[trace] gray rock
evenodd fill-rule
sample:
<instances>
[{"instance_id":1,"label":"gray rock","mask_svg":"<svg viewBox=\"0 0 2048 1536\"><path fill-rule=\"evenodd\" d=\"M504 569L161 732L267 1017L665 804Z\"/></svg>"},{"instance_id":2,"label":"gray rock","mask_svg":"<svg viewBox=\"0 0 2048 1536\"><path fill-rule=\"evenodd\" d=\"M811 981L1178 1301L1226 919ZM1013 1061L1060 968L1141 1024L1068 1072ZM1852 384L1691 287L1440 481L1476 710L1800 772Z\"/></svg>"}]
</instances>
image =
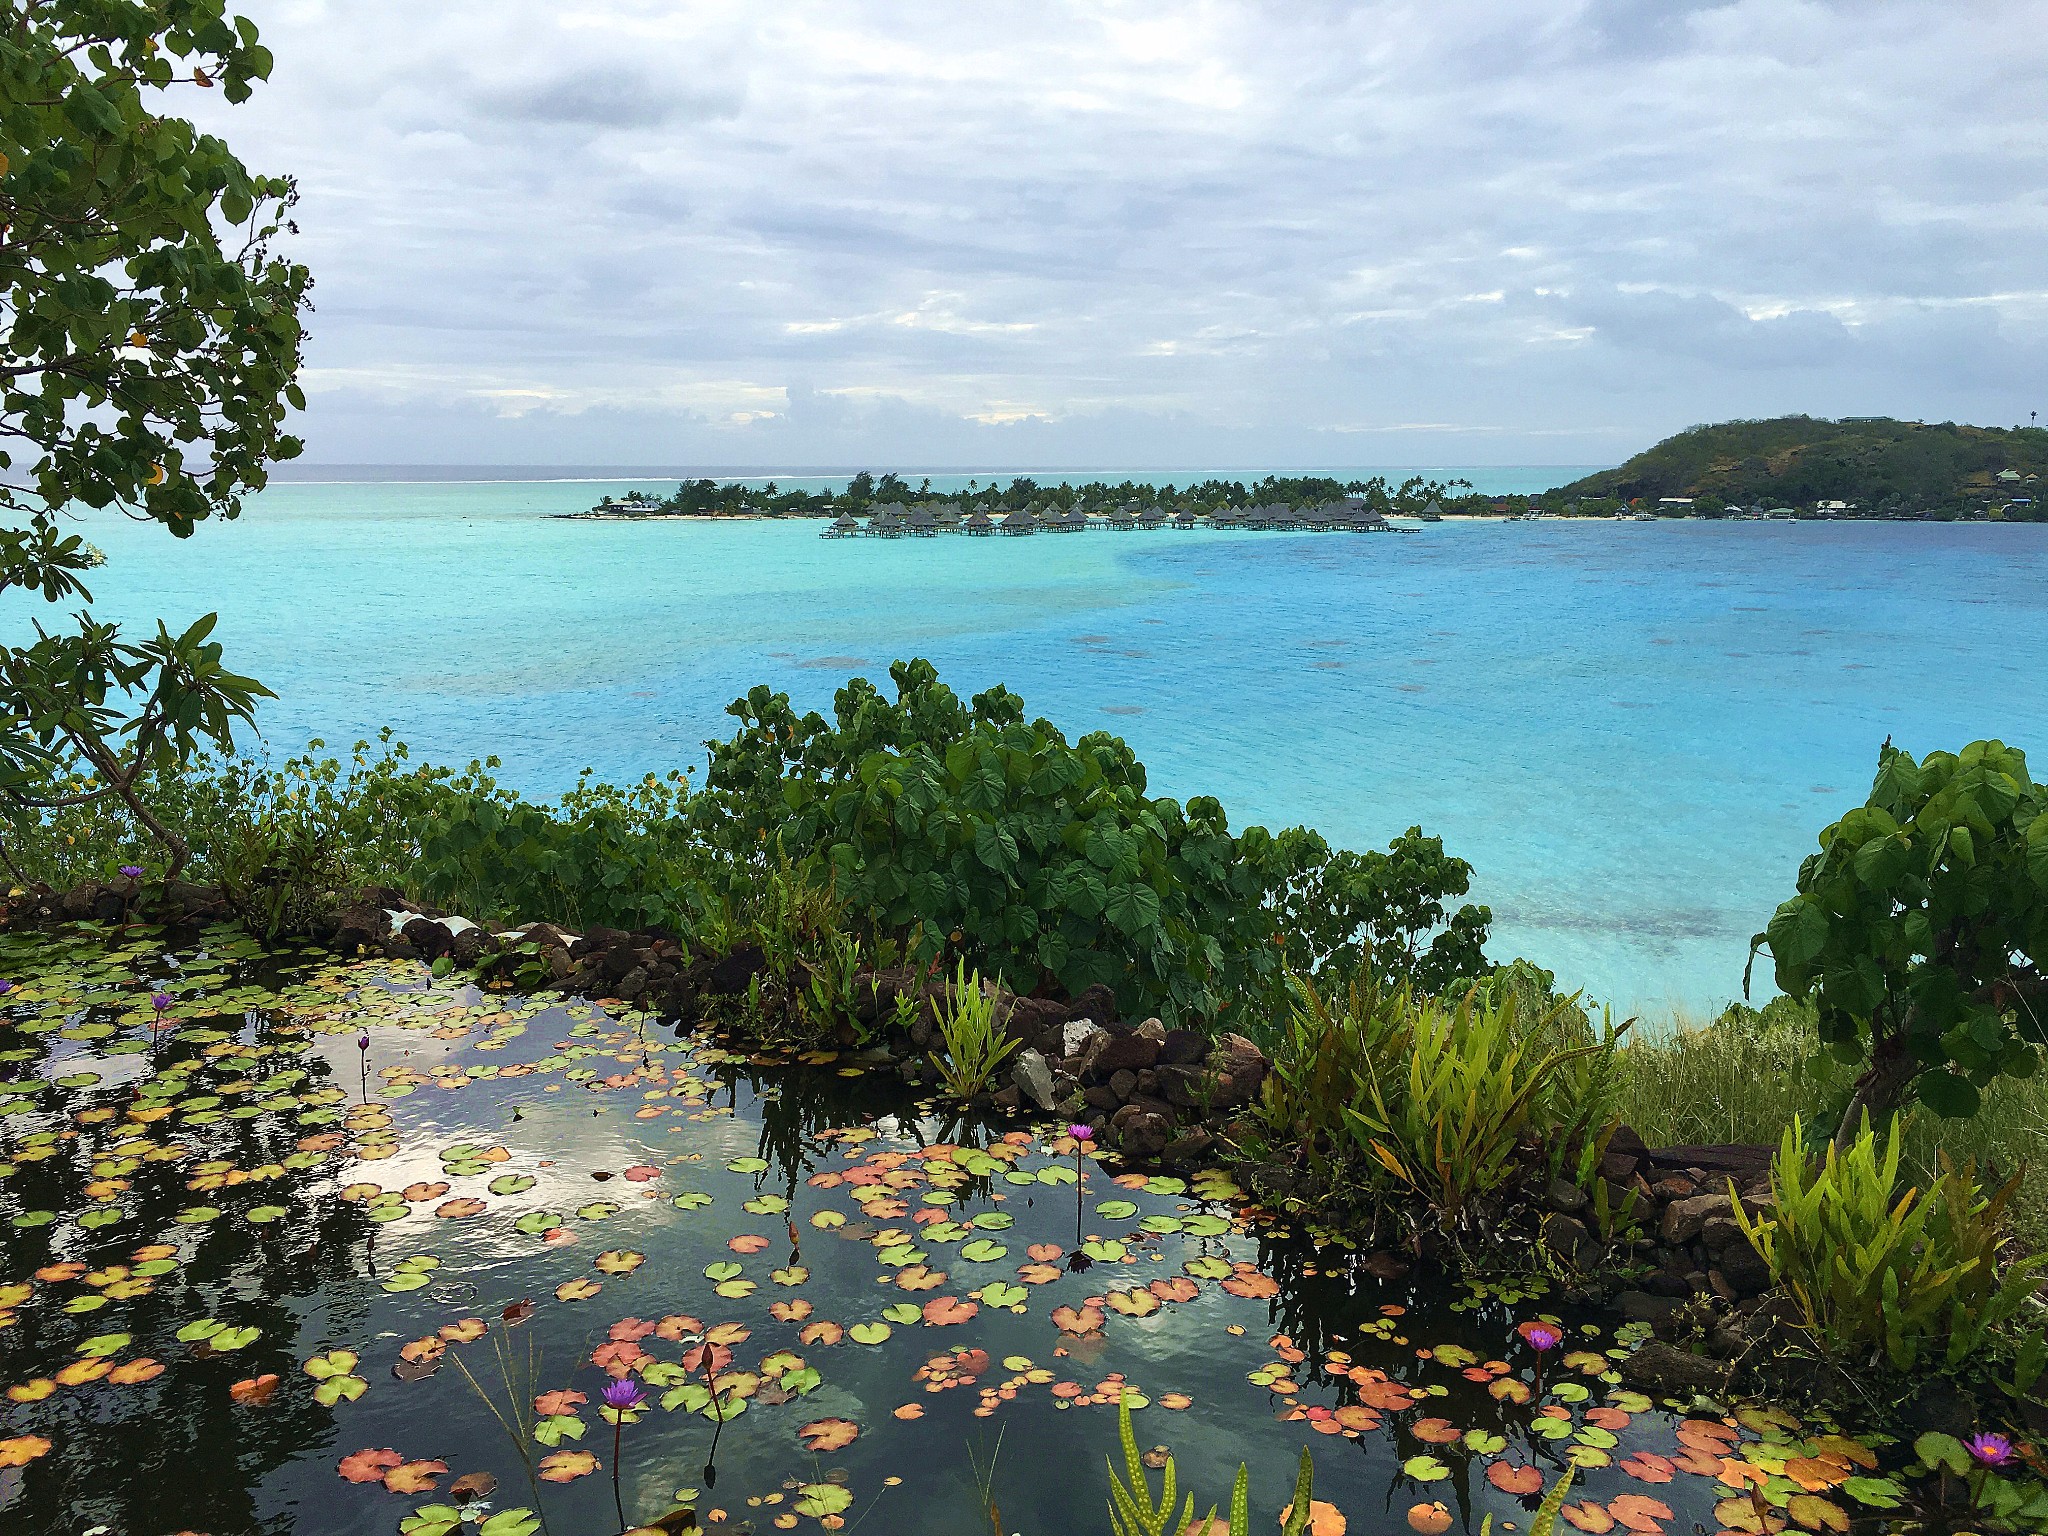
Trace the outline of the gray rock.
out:
<instances>
[{"instance_id":1,"label":"gray rock","mask_svg":"<svg viewBox=\"0 0 2048 1536\"><path fill-rule=\"evenodd\" d=\"M1731 1208L1728 1196L1724 1193L1698 1195L1675 1201L1665 1208L1661 1228L1661 1237L1666 1244L1673 1245L1691 1242L1700 1236L1708 1219L1714 1216L1726 1216Z\"/></svg>"},{"instance_id":2,"label":"gray rock","mask_svg":"<svg viewBox=\"0 0 2048 1536\"><path fill-rule=\"evenodd\" d=\"M1052 1068L1043 1056L1033 1049L1026 1049L1019 1052L1014 1060L1012 1071L1013 1079L1023 1096L1044 1111L1051 1112L1056 1106Z\"/></svg>"},{"instance_id":3,"label":"gray rock","mask_svg":"<svg viewBox=\"0 0 2048 1536\"><path fill-rule=\"evenodd\" d=\"M1620 1365L1620 1374L1625 1382L1656 1397L1688 1400L1696 1396L1715 1396L1725 1389L1728 1369L1721 1363L1691 1354L1663 1341L1649 1341Z\"/></svg>"},{"instance_id":4,"label":"gray rock","mask_svg":"<svg viewBox=\"0 0 2048 1536\"><path fill-rule=\"evenodd\" d=\"M1129 1070L1119 1070L1111 1075L1108 1085L1111 1091L1120 1102L1129 1099L1135 1091L1137 1082L1137 1073Z\"/></svg>"},{"instance_id":5,"label":"gray rock","mask_svg":"<svg viewBox=\"0 0 2048 1536\"><path fill-rule=\"evenodd\" d=\"M1571 1215L1555 1214L1545 1220L1542 1230L1543 1240L1552 1253L1562 1260L1574 1262L1581 1246L1588 1241L1590 1234L1584 1224Z\"/></svg>"},{"instance_id":6,"label":"gray rock","mask_svg":"<svg viewBox=\"0 0 2048 1536\"><path fill-rule=\"evenodd\" d=\"M1682 1304L1679 1298L1667 1296L1654 1296L1641 1291L1626 1291L1616 1297L1616 1307L1625 1320L1633 1322L1655 1322L1668 1316Z\"/></svg>"},{"instance_id":7,"label":"gray rock","mask_svg":"<svg viewBox=\"0 0 2048 1536\"><path fill-rule=\"evenodd\" d=\"M1586 1192L1575 1183L1561 1178L1551 1180L1546 1191L1546 1197L1551 1209L1568 1216L1576 1216L1590 1203Z\"/></svg>"},{"instance_id":8,"label":"gray rock","mask_svg":"<svg viewBox=\"0 0 2048 1536\"><path fill-rule=\"evenodd\" d=\"M1160 1155L1162 1161L1168 1164L1179 1164L1196 1162L1205 1156L1213 1143L1213 1139L1208 1131L1198 1127L1177 1136L1167 1143Z\"/></svg>"},{"instance_id":9,"label":"gray rock","mask_svg":"<svg viewBox=\"0 0 2048 1536\"><path fill-rule=\"evenodd\" d=\"M1104 1033L1091 1018L1077 1018L1065 1022L1061 1027L1062 1046L1061 1057L1072 1057L1080 1053L1085 1043L1096 1033Z\"/></svg>"}]
</instances>

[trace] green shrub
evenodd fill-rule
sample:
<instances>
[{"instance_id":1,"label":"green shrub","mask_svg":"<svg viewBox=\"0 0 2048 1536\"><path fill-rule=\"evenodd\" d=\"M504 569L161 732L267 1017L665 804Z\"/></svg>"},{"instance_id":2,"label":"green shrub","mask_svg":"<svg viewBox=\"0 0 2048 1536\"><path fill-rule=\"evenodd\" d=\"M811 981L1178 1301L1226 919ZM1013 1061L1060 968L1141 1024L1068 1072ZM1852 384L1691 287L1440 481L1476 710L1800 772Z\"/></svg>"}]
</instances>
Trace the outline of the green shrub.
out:
<instances>
[{"instance_id":1,"label":"green shrub","mask_svg":"<svg viewBox=\"0 0 2048 1536\"><path fill-rule=\"evenodd\" d=\"M1123 740L1102 732L1070 742L1046 720L1026 721L1021 699L999 687L963 703L922 659L893 664L894 701L858 677L837 693L832 719L795 713L786 696L759 687L729 708L741 728L712 748L705 792L691 802L691 815L705 842L742 858L774 843L793 857L829 863L842 898L869 930L903 940L909 960L929 963L954 953L1020 991L1054 982L1074 994L1097 982L1113 986L1124 1009L1150 1008L1169 1018L1251 1013L1278 996L1290 941L1313 970L1333 962L1355 971L1380 959L1397 975L1471 972L1489 920L1483 907L1446 914L1445 899L1464 890L1469 867L1443 857L1440 843L1412 831L1387 854L1336 854L1308 831L1230 833L1221 805L1206 796L1181 803L1147 795L1145 770Z\"/></svg>"},{"instance_id":2,"label":"green shrub","mask_svg":"<svg viewBox=\"0 0 2048 1536\"><path fill-rule=\"evenodd\" d=\"M459 770L413 764L401 743L360 744L346 763L309 753L287 760L207 759L151 777L145 798L191 834L197 878L234 880L280 826L319 830L336 870L483 921L549 919L571 927L662 928L720 949L751 941L773 950L785 918L762 903L780 870L833 895L835 931L867 953L926 966L960 961L1018 991L1111 985L1123 1011L1237 1024L1253 1034L1284 1001L1289 967L1338 987L1354 979L1435 987L1482 969L1487 909L1449 904L1468 888L1470 868L1413 828L1383 852L1338 852L1307 829L1231 831L1218 801L1153 798L1131 747L1105 732L1070 741L1000 687L962 703L923 660L894 664L895 698L856 678L838 692L832 719L794 713L787 697L759 687L731 706L735 733L711 746L706 788L696 792L681 772L620 788L583 778L555 803L531 801L499 783L495 758ZM106 803L13 810L5 838L18 877L65 885L149 859L132 810Z\"/></svg>"},{"instance_id":3,"label":"green shrub","mask_svg":"<svg viewBox=\"0 0 2048 1536\"><path fill-rule=\"evenodd\" d=\"M1815 1002L1820 1036L1842 1061L1858 1065L1860 1076L1834 1136L1839 1147L1855 1135L1866 1109L1879 1121L1914 1097L1945 1118L1964 1118L1977 1112L1983 1088L1999 1076L2031 1076L2048 1033L2048 790L2031 779L2024 754L1997 741L1976 741L1959 754L1931 753L1921 762L1886 742L1868 800L1820 833L1821 851L1801 863L1796 896L1781 905L1752 947L1769 946L1780 990Z\"/></svg>"},{"instance_id":4,"label":"green shrub","mask_svg":"<svg viewBox=\"0 0 2048 1536\"><path fill-rule=\"evenodd\" d=\"M1606 1025L1599 1039L1578 1039L1567 1021L1577 999L1562 999L1534 1017L1525 1017L1517 996L1475 985L1455 1004L1436 999L1406 999L1393 1026L1376 1035L1344 1115L1354 1142L1400 1184L1427 1198L1447 1224L1460 1226L1474 1201L1506 1185L1520 1170L1522 1141L1532 1133L1557 1146L1581 1149L1582 1167L1593 1143L1594 1121L1608 1106L1613 1056L1628 1025ZM1574 1075L1564 1070L1578 1060L1596 1061L1595 1071Z\"/></svg>"},{"instance_id":5,"label":"green shrub","mask_svg":"<svg viewBox=\"0 0 2048 1536\"><path fill-rule=\"evenodd\" d=\"M1494 982L1469 984L1455 1003L1355 981L1335 1008L1312 982L1298 981L1294 1004L1275 1042L1259 1113L1275 1137L1305 1151L1324 1172L1340 1167L1420 1193L1455 1227L1474 1201L1506 1185L1524 1170L1524 1143L1539 1138L1548 1149L1552 1174L1568 1171L1585 1183L1615 1114L1618 1049L1629 1026L1605 1022L1597 1033L1575 997L1557 998L1516 972Z\"/></svg>"},{"instance_id":6,"label":"green shrub","mask_svg":"<svg viewBox=\"0 0 2048 1536\"><path fill-rule=\"evenodd\" d=\"M1903 1372L1935 1357L1953 1367L1975 1353L2031 1304L2035 1276L2048 1266L2047 1255L1999 1267L1997 1250L2001 1218L2017 1180L1984 1195L1971 1168L1947 1165L1931 1191L1900 1187L1901 1136L1894 1121L1882 1143L1867 1122L1845 1152L1830 1144L1817 1170L1805 1150L1801 1123L1795 1118L1771 1167L1771 1206L1755 1220L1736 1201L1736 1220L1800 1309L1805 1326L1826 1350L1866 1364L1884 1360Z\"/></svg>"}]
</instances>

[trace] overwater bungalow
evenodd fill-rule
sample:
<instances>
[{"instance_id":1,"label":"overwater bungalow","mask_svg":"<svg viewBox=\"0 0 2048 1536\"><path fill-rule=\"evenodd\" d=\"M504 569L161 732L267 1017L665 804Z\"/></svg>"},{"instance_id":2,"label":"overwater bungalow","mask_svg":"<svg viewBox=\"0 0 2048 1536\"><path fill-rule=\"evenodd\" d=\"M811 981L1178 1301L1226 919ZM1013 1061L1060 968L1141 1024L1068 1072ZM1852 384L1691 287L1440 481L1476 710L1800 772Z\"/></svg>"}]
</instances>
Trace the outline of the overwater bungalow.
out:
<instances>
[{"instance_id":1,"label":"overwater bungalow","mask_svg":"<svg viewBox=\"0 0 2048 1536\"><path fill-rule=\"evenodd\" d=\"M935 536L939 530L938 518L929 506L921 504L909 513L906 522L909 533L922 537Z\"/></svg>"},{"instance_id":2,"label":"overwater bungalow","mask_svg":"<svg viewBox=\"0 0 2048 1536\"><path fill-rule=\"evenodd\" d=\"M1085 533L1091 525L1088 516L1079 506L1067 510L1061 521L1066 532Z\"/></svg>"},{"instance_id":3,"label":"overwater bungalow","mask_svg":"<svg viewBox=\"0 0 2048 1536\"><path fill-rule=\"evenodd\" d=\"M1112 510L1105 519L1106 526L1115 531L1129 531L1137 526L1137 518L1129 506L1121 506Z\"/></svg>"},{"instance_id":4,"label":"overwater bungalow","mask_svg":"<svg viewBox=\"0 0 2048 1536\"><path fill-rule=\"evenodd\" d=\"M941 531L958 531L962 524L962 517L958 503L943 501L931 506L938 526Z\"/></svg>"},{"instance_id":5,"label":"overwater bungalow","mask_svg":"<svg viewBox=\"0 0 2048 1536\"><path fill-rule=\"evenodd\" d=\"M860 532L860 525L857 519L849 513L844 513L835 519L823 530L821 537L834 538L852 536Z\"/></svg>"},{"instance_id":6,"label":"overwater bungalow","mask_svg":"<svg viewBox=\"0 0 2048 1536\"><path fill-rule=\"evenodd\" d=\"M1037 531L1037 520L1029 510L1020 508L1007 515L1000 523L1001 532L1007 535L1027 535Z\"/></svg>"},{"instance_id":7,"label":"overwater bungalow","mask_svg":"<svg viewBox=\"0 0 2048 1536\"><path fill-rule=\"evenodd\" d=\"M977 509L965 518L962 524L963 531L968 535L984 536L993 532L995 528L994 522L986 512Z\"/></svg>"},{"instance_id":8,"label":"overwater bungalow","mask_svg":"<svg viewBox=\"0 0 2048 1536\"><path fill-rule=\"evenodd\" d=\"M1166 525L1169 516L1158 507L1147 507L1138 515L1138 525L1141 530L1155 530Z\"/></svg>"},{"instance_id":9,"label":"overwater bungalow","mask_svg":"<svg viewBox=\"0 0 2048 1536\"><path fill-rule=\"evenodd\" d=\"M885 537L902 537L907 530L906 508L900 503L889 503L875 509L869 520L867 531L870 536Z\"/></svg>"},{"instance_id":10,"label":"overwater bungalow","mask_svg":"<svg viewBox=\"0 0 2048 1536\"><path fill-rule=\"evenodd\" d=\"M1172 520L1172 527L1177 531L1185 531L1192 530L1198 527L1199 520L1196 513L1190 509L1181 509Z\"/></svg>"},{"instance_id":11,"label":"overwater bungalow","mask_svg":"<svg viewBox=\"0 0 2048 1536\"><path fill-rule=\"evenodd\" d=\"M1345 515L1345 510L1340 503L1323 503L1304 510L1299 516L1300 525L1313 532L1329 532L1337 529Z\"/></svg>"},{"instance_id":12,"label":"overwater bungalow","mask_svg":"<svg viewBox=\"0 0 2048 1536\"><path fill-rule=\"evenodd\" d=\"M1433 498L1418 515L1419 519L1424 522L1441 522L1444 517L1439 503Z\"/></svg>"}]
</instances>

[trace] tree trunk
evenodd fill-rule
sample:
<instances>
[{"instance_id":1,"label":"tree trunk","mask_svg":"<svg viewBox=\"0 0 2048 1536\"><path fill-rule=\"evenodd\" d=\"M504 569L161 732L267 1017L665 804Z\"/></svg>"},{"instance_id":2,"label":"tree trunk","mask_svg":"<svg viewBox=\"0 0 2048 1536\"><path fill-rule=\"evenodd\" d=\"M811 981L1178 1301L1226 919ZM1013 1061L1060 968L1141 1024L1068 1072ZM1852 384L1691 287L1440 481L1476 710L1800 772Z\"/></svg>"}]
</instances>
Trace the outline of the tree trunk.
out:
<instances>
[{"instance_id":1,"label":"tree trunk","mask_svg":"<svg viewBox=\"0 0 2048 1536\"><path fill-rule=\"evenodd\" d=\"M1860 1133L1866 1113L1874 1126L1880 1126L1902 1107L1906 1092L1922 1068L1905 1050L1902 1034L1889 1034L1874 1041L1872 1063L1860 1077L1832 1140L1837 1155L1846 1154Z\"/></svg>"}]
</instances>

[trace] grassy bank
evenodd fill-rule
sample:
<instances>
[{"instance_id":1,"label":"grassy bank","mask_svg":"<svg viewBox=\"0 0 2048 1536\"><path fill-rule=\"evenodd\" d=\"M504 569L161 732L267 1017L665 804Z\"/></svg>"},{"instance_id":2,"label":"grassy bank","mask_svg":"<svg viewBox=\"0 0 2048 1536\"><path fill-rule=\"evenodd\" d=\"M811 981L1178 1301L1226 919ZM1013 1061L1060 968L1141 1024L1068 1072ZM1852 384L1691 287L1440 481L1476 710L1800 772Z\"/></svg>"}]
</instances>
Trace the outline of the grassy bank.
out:
<instances>
[{"instance_id":1,"label":"grassy bank","mask_svg":"<svg viewBox=\"0 0 2048 1536\"><path fill-rule=\"evenodd\" d=\"M1824 1133L1849 1097L1858 1069L1831 1059L1822 1047L1812 1006L1779 997L1761 1009L1735 1005L1710 1023L1678 1017L1664 1032L1634 1035L1620 1052L1616 1104L1618 1116L1653 1145L1773 1144L1796 1115ZM1908 1118L1904 1158L1913 1184L1925 1190L1939 1177L1943 1154L1957 1164L1972 1163L1998 1181L2019 1173L2022 1182L2009 1211L2013 1238L2030 1253L2048 1251L2048 1078L2000 1079L1989 1086L1976 1116L1949 1121L1921 1111Z\"/></svg>"}]
</instances>

